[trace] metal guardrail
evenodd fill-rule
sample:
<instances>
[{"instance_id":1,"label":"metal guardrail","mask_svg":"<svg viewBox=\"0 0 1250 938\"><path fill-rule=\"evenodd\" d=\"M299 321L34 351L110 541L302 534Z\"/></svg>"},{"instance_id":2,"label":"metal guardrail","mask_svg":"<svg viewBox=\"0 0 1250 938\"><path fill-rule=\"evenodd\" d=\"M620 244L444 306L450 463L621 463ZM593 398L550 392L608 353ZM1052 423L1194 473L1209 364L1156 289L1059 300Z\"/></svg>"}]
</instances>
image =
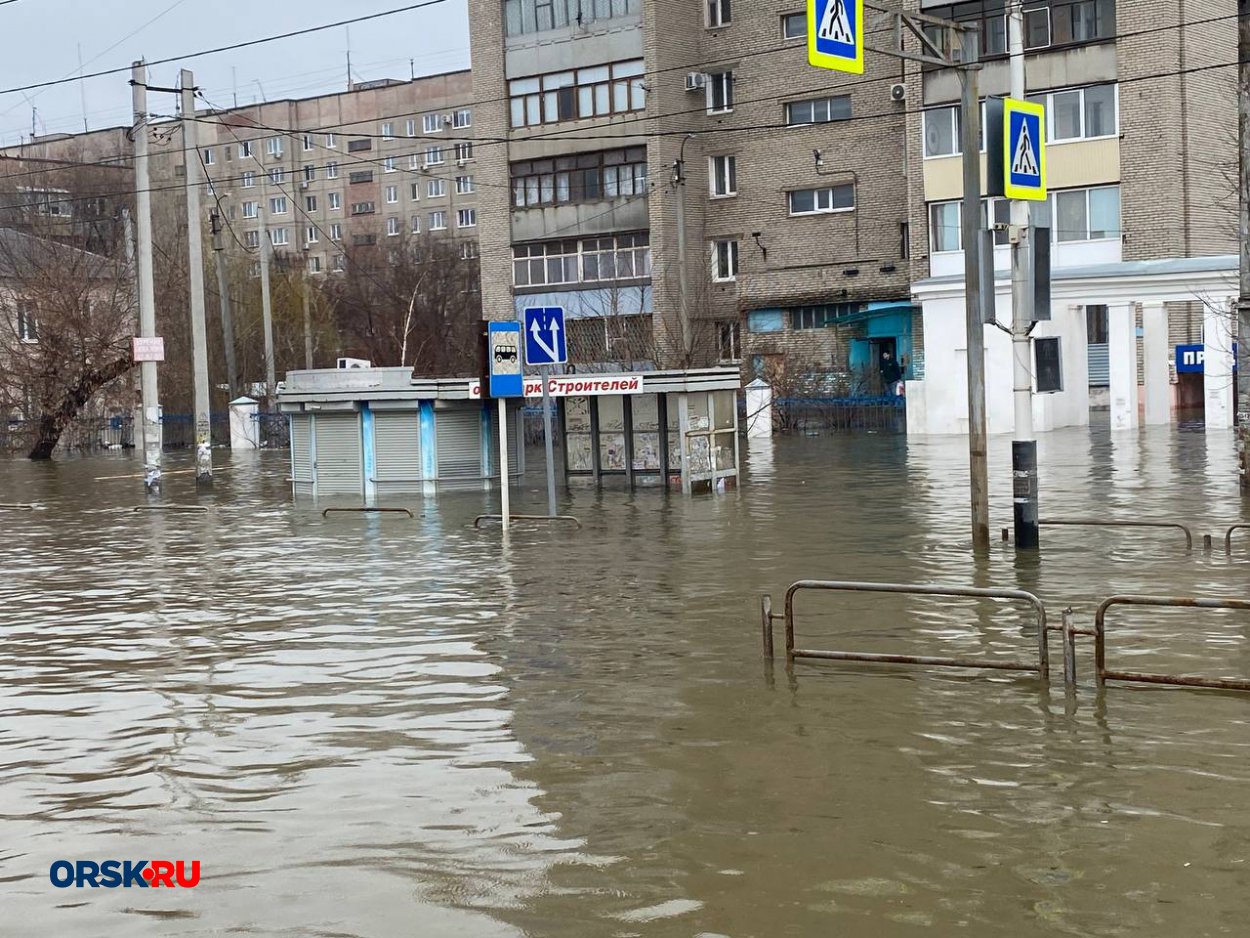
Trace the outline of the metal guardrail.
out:
<instances>
[{"instance_id":1,"label":"metal guardrail","mask_svg":"<svg viewBox=\"0 0 1250 938\"><path fill-rule=\"evenodd\" d=\"M143 506L134 506L131 510L136 512L143 511L197 512L208 512L207 506L189 505L145 505Z\"/></svg>"},{"instance_id":2,"label":"metal guardrail","mask_svg":"<svg viewBox=\"0 0 1250 938\"><path fill-rule=\"evenodd\" d=\"M1044 681L1049 678L1048 626L1045 606L1039 597L1024 590L848 581L798 580L786 592L784 616L779 616L772 612L771 596L765 595L762 601L762 625L765 656L771 658L773 654L772 622L781 617L785 620L786 656L789 663L798 658L926 665L931 666L1015 671L1037 673ZM890 593L1004 599L1028 603L1036 611L1038 651L1037 661L884 654L796 648L794 633L794 596L804 590Z\"/></svg>"},{"instance_id":3,"label":"metal guardrail","mask_svg":"<svg viewBox=\"0 0 1250 938\"><path fill-rule=\"evenodd\" d=\"M1187 550L1193 550L1193 535L1189 528L1182 524L1175 522L1127 521L1111 521L1092 519L1039 519L1038 526L1063 526L1145 528L1170 529L1176 529L1181 531L1185 534Z\"/></svg>"},{"instance_id":4,"label":"metal guardrail","mask_svg":"<svg viewBox=\"0 0 1250 938\"><path fill-rule=\"evenodd\" d=\"M1108 680L1242 691L1250 691L1250 680L1238 679L1218 679L1187 675L1172 675L1144 672L1119 671L1106 668L1106 614L1111 607L1126 605L1161 607L1250 610L1250 600L1147 596L1139 595L1117 595L1104 600L1097 608L1094 627L1096 676L1098 685L1102 688Z\"/></svg>"},{"instance_id":5,"label":"metal guardrail","mask_svg":"<svg viewBox=\"0 0 1250 938\"><path fill-rule=\"evenodd\" d=\"M380 507L364 506L362 507L330 507L323 510L322 514L323 518L328 516L331 512L338 513L405 513L410 519L415 517L413 512L409 508L395 507Z\"/></svg>"},{"instance_id":6,"label":"metal guardrail","mask_svg":"<svg viewBox=\"0 0 1250 938\"><path fill-rule=\"evenodd\" d=\"M583 528L580 520L573 516L565 516L557 515L553 516L541 515L519 515L509 514L509 522L564 522L572 524L579 529ZM504 517L500 514L485 514L475 517L473 524L474 528L480 529L482 521L495 521L501 523Z\"/></svg>"},{"instance_id":7,"label":"metal guardrail","mask_svg":"<svg viewBox=\"0 0 1250 938\"><path fill-rule=\"evenodd\" d=\"M34 510L34 505L21 503L11 503L7 504L0 504L0 510L5 510L28 511Z\"/></svg>"},{"instance_id":8,"label":"metal guardrail","mask_svg":"<svg viewBox=\"0 0 1250 938\"><path fill-rule=\"evenodd\" d=\"M1224 539L1226 553L1231 555L1232 547L1232 535L1234 531L1241 529L1250 529L1250 523L1238 523L1232 525L1226 529Z\"/></svg>"}]
</instances>

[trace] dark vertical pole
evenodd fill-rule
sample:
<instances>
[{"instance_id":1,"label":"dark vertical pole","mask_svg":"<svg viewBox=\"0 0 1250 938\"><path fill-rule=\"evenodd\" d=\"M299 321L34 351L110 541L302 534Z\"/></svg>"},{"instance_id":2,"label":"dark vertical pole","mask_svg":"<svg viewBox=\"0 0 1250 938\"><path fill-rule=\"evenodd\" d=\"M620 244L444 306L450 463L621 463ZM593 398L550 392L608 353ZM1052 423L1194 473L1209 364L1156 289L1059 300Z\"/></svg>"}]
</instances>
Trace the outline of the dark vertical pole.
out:
<instances>
[{"instance_id":1,"label":"dark vertical pole","mask_svg":"<svg viewBox=\"0 0 1250 938\"><path fill-rule=\"evenodd\" d=\"M590 431L592 454L592 475L596 488L601 485L600 432L598 406L598 397L591 396L587 398L590 418Z\"/></svg>"},{"instance_id":2,"label":"dark vertical pole","mask_svg":"<svg viewBox=\"0 0 1250 938\"><path fill-rule=\"evenodd\" d=\"M669 445L667 403L667 394L657 394L657 415L658 421L661 470L661 488L667 492L668 485Z\"/></svg>"},{"instance_id":3,"label":"dark vertical pole","mask_svg":"<svg viewBox=\"0 0 1250 938\"><path fill-rule=\"evenodd\" d=\"M631 492L635 489L634 469L633 465L634 457L634 442L632 412L632 398L625 394L622 398L623 421L625 440L625 468L628 487Z\"/></svg>"},{"instance_id":4,"label":"dark vertical pole","mask_svg":"<svg viewBox=\"0 0 1250 938\"><path fill-rule=\"evenodd\" d=\"M1237 342L1237 432L1239 455L1239 476L1243 495L1250 495L1250 0L1239 0L1238 48L1239 52L1238 108L1239 122L1239 249L1240 265Z\"/></svg>"},{"instance_id":5,"label":"dark vertical pole","mask_svg":"<svg viewBox=\"0 0 1250 938\"><path fill-rule=\"evenodd\" d=\"M560 431L561 442L564 485L567 491L569 474L569 465L568 460L569 454L565 397L557 398L557 413Z\"/></svg>"}]
</instances>

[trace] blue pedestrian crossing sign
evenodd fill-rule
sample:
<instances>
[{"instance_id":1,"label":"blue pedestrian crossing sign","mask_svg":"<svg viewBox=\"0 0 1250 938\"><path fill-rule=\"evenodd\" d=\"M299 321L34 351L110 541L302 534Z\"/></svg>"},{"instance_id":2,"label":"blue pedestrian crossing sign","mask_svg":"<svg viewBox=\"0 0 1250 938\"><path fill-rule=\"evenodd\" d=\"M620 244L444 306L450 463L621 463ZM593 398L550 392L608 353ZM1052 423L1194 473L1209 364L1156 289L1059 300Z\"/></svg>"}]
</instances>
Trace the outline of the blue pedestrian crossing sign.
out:
<instances>
[{"instance_id":1,"label":"blue pedestrian crossing sign","mask_svg":"<svg viewBox=\"0 0 1250 938\"><path fill-rule=\"evenodd\" d=\"M1008 199L1045 200L1047 196L1044 128L1045 126L1044 105L1008 98L1003 101L1003 133L1004 145L1002 149L1004 194Z\"/></svg>"},{"instance_id":2,"label":"blue pedestrian crossing sign","mask_svg":"<svg viewBox=\"0 0 1250 938\"><path fill-rule=\"evenodd\" d=\"M808 0L807 15L809 64L818 67L857 74L864 72L864 0Z\"/></svg>"},{"instance_id":3,"label":"blue pedestrian crossing sign","mask_svg":"<svg viewBox=\"0 0 1250 938\"><path fill-rule=\"evenodd\" d=\"M564 323L564 309L560 307L533 307L524 309L525 354L526 364L534 366L566 364L568 359Z\"/></svg>"}]
</instances>

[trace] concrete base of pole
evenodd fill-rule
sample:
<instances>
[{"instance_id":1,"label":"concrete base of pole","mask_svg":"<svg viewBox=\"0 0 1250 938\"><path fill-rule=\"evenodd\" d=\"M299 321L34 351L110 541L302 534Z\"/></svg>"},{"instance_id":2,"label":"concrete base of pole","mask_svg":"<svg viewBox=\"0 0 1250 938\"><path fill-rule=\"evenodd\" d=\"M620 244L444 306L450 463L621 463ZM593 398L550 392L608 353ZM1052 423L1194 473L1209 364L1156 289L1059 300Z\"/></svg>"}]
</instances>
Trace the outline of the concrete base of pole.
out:
<instances>
[{"instance_id":1,"label":"concrete base of pole","mask_svg":"<svg viewBox=\"0 0 1250 938\"><path fill-rule=\"evenodd\" d=\"M1039 509L1036 441L1012 441L1013 494L1013 514L1015 543L1018 550L1036 550L1039 546L1039 530L1038 525Z\"/></svg>"}]
</instances>

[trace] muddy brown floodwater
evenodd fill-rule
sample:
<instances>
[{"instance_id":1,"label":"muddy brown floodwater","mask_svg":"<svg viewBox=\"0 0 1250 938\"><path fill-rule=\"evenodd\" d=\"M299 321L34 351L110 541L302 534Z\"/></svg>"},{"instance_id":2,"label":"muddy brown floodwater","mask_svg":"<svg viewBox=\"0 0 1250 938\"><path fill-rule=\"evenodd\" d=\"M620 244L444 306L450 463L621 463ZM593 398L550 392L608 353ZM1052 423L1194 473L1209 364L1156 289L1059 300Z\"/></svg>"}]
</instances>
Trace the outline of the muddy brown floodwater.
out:
<instances>
[{"instance_id":1,"label":"muddy brown floodwater","mask_svg":"<svg viewBox=\"0 0 1250 938\"><path fill-rule=\"evenodd\" d=\"M1042 562L1018 562L1005 544L978 562L969 552L965 442L869 435L782 439L743 450L745 485L731 494L697 499L576 489L560 500L583 530L473 531L472 517L498 507L483 493L402 499L418 517L331 514L291 501L284 453L218 459L221 469L205 515L129 511L143 500L134 458L108 455L34 466L18 458L0 463L0 502L35 502L36 511L0 513L0 934L28 936L585 936L1246 935L1250 909L1250 695L1123 685L1094 692L1089 642L1081 644L1076 697L1031 676L831 663L765 666L758 631L758 598L804 576L1028 588L1089 624L1096 601L1117 591L1245 597L1250 586L1250 531L1235 534L1233 555L1186 551L1177 533L1044 530ZM1044 515L1185 520L1199 536L1250 517L1237 495L1230 436L1171 429L1113 436L1105 428L1048 433L1039 444ZM1033 642L1027 611L1009 604L879 595L803 596L797 629L804 645L919 654L1023 655ZM1250 677L1250 613L1122 608L1113 615L1110 660L1125 667ZM203 879L195 890L54 889L48 875L54 859L200 859ZM1010 523L1009 439L992 440L995 530ZM543 476L531 472L513 510L544 510ZM167 475L167 500L196 501L190 474Z\"/></svg>"}]
</instances>

